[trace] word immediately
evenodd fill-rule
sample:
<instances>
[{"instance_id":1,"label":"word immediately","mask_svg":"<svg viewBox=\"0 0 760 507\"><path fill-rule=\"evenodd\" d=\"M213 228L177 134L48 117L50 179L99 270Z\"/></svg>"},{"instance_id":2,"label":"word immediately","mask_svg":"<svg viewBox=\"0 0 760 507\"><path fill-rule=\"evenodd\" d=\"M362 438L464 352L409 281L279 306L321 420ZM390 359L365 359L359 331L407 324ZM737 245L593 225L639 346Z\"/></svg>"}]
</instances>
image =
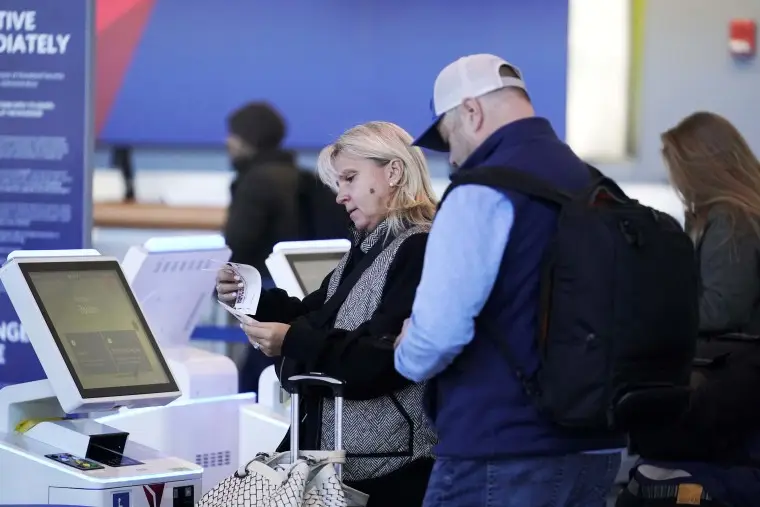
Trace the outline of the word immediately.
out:
<instances>
[{"instance_id":1,"label":"word immediately","mask_svg":"<svg viewBox=\"0 0 760 507\"><path fill-rule=\"evenodd\" d=\"M37 33L36 11L0 11L0 54L25 54L52 55L65 54L71 39L71 34Z\"/></svg>"}]
</instances>

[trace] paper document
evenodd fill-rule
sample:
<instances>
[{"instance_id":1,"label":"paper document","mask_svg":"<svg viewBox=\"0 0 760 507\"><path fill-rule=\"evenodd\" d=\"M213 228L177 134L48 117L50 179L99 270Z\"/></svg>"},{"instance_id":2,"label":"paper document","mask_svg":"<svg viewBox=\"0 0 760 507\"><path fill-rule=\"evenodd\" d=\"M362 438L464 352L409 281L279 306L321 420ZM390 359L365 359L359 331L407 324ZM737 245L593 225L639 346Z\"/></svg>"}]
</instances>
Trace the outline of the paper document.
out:
<instances>
[{"instance_id":1,"label":"paper document","mask_svg":"<svg viewBox=\"0 0 760 507\"><path fill-rule=\"evenodd\" d=\"M261 276L257 269L249 265L234 263L228 263L227 267L240 277L241 287L237 289L237 297L234 305L234 309L247 315L256 314L262 288L262 283Z\"/></svg>"},{"instance_id":2,"label":"paper document","mask_svg":"<svg viewBox=\"0 0 760 507\"><path fill-rule=\"evenodd\" d=\"M235 317L239 321L244 324L252 324L258 322L252 318L244 312L233 308L221 301L217 301L224 309Z\"/></svg>"}]
</instances>

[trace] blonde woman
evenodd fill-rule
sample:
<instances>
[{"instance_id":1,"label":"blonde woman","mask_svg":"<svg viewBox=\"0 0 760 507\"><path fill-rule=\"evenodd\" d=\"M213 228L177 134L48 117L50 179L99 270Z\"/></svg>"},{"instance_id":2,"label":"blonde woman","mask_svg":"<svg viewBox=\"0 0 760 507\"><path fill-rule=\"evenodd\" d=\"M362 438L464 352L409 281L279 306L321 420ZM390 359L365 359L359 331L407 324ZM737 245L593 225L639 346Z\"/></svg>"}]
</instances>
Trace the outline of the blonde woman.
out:
<instances>
[{"instance_id":1,"label":"blonde woman","mask_svg":"<svg viewBox=\"0 0 760 507\"><path fill-rule=\"evenodd\" d=\"M348 485L370 495L370 505L421 506L433 461L431 451L436 439L423 412L423 384L414 384L401 376L394 369L393 339L400 333L405 318L409 317L422 269L425 247L436 204L426 162L420 149L412 146L412 137L400 127L387 122L371 122L349 129L334 143L323 149L316 165L321 180L337 192L337 202L344 206L352 224L353 246L330 275L326 277L320 288L300 301L277 289L262 292L255 324L243 326L248 338L268 356L280 358L278 368L282 382L294 374L316 371L344 380L345 390L343 444L348 456L342 474ZM301 449L332 449L334 442L332 401L315 391L304 394L301 413L306 414L300 428ZM234 301L236 285L233 274L223 268L219 273L217 288L221 301ZM327 320L322 309L335 293L348 295Z\"/></svg>"}]
</instances>

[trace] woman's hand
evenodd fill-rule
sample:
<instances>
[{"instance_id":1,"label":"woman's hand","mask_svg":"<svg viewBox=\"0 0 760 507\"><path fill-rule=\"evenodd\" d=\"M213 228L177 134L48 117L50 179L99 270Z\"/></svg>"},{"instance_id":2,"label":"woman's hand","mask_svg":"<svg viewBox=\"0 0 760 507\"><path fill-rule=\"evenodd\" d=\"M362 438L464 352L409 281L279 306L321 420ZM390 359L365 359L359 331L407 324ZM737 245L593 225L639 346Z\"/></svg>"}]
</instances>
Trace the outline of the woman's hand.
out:
<instances>
[{"instance_id":1,"label":"woman's hand","mask_svg":"<svg viewBox=\"0 0 760 507\"><path fill-rule=\"evenodd\" d=\"M216 289L219 300L226 303L234 302L237 296L237 290L241 287L240 278L229 266L225 265L220 268L217 273L216 284Z\"/></svg>"},{"instance_id":2,"label":"woman's hand","mask_svg":"<svg viewBox=\"0 0 760 507\"><path fill-rule=\"evenodd\" d=\"M250 343L256 348L260 349L267 357L273 357L281 355L281 351L284 338L291 325L274 322L252 322L243 324L241 326L248 338Z\"/></svg>"}]
</instances>

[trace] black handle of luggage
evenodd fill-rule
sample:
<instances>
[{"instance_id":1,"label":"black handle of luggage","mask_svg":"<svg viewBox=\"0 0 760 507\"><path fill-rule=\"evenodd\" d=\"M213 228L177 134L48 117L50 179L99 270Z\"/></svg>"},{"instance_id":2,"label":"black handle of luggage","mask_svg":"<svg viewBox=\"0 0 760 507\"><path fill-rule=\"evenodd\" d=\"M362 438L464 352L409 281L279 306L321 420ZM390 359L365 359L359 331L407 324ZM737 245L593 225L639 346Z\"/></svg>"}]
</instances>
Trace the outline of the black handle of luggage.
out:
<instances>
[{"instance_id":1,"label":"black handle of luggage","mask_svg":"<svg viewBox=\"0 0 760 507\"><path fill-rule=\"evenodd\" d=\"M345 383L341 380L318 372L311 372L306 374L294 375L288 378L287 390L291 395L290 451L292 464L297 460L300 450L300 394L304 387L325 387L330 389L335 401L335 444L334 451L342 451L343 395L343 391ZM336 463L335 468L340 480L342 477L342 466Z\"/></svg>"}]
</instances>

